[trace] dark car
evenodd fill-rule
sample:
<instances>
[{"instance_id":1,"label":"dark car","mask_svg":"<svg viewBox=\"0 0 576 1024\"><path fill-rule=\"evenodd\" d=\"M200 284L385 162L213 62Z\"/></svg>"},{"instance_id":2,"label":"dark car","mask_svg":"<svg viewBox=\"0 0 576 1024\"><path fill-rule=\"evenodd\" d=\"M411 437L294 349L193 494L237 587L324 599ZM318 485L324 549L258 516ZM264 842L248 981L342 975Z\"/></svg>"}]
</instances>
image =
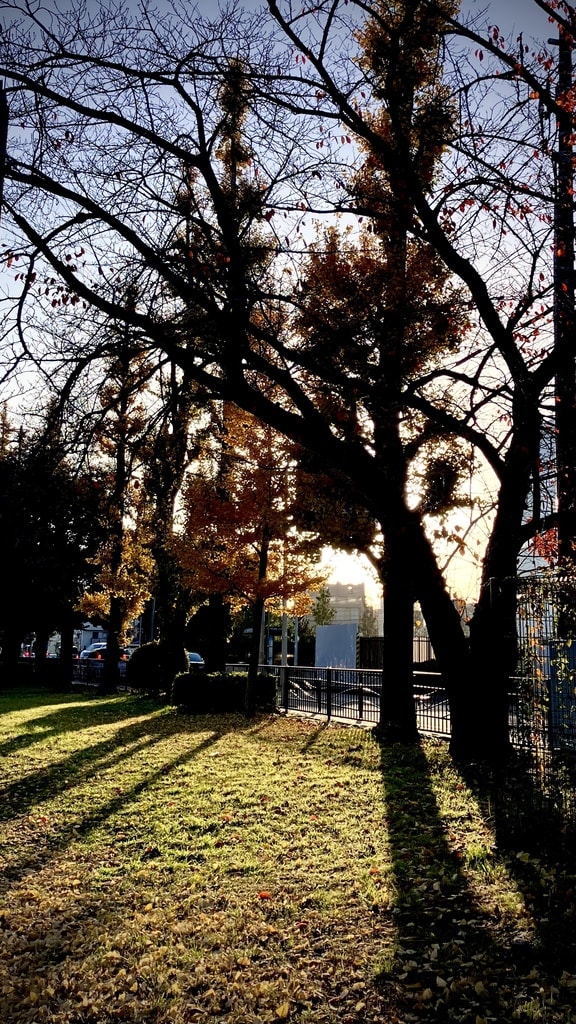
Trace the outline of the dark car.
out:
<instances>
[{"instance_id":1,"label":"dark car","mask_svg":"<svg viewBox=\"0 0 576 1024\"><path fill-rule=\"evenodd\" d=\"M191 672L196 671L200 671L205 669L205 664L204 660L200 654L196 652L188 652L189 668Z\"/></svg>"},{"instance_id":2,"label":"dark car","mask_svg":"<svg viewBox=\"0 0 576 1024\"><path fill-rule=\"evenodd\" d=\"M93 678L96 672L98 678L103 668L106 654L106 645L105 647L96 650L85 652L82 663ZM127 649L120 648L118 665L120 677L124 678L126 671L126 666L129 656Z\"/></svg>"},{"instance_id":3,"label":"dark car","mask_svg":"<svg viewBox=\"0 0 576 1024\"><path fill-rule=\"evenodd\" d=\"M84 654L84 660L88 659L89 660L104 661L106 654L106 645L100 648ZM119 651L119 659L124 662L128 660L129 654L128 650L120 648Z\"/></svg>"}]
</instances>

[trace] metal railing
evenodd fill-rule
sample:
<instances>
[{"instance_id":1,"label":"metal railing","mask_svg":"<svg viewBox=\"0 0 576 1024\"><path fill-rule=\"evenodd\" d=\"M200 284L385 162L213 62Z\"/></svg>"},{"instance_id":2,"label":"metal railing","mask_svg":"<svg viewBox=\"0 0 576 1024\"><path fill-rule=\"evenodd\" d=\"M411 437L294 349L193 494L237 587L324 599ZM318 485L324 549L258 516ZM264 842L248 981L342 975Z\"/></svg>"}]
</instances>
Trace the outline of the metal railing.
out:
<instances>
[{"instance_id":1,"label":"metal railing","mask_svg":"<svg viewBox=\"0 0 576 1024\"><path fill-rule=\"evenodd\" d=\"M258 671L274 676L277 686L277 706L287 711L337 720L376 725L379 721L383 674L381 669L354 669L260 665ZM551 730L551 716L542 710L542 706L535 698L531 681L511 679L509 722L511 743L518 749L547 750L554 746L552 737L557 734L558 729ZM421 734L446 739L450 738L451 724L448 698L439 673L415 670L413 674L414 696L418 729ZM247 664L226 665L228 671L247 672ZM576 733L571 733L576 751ZM567 734L564 730L564 751L566 747Z\"/></svg>"},{"instance_id":2,"label":"metal railing","mask_svg":"<svg viewBox=\"0 0 576 1024\"><path fill-rule=\"evenodd\" d=\"M345 721L375 725L379 723L383 676L382 669L364 669L261 665L258 670L275 677L277 685L277 705L285 711L323 717L328 720ZM418 727L422 734L448 738L450 734L450 718L446 694L440 683L440 673L424 672L414 672L414 690ZM246 672L248 667L244 664L226 665L228 672Z\"/></svg>"},{"instance_id":3,"label":"metal railing","mask_svg":"<svg viewBox=\"0 0 576 1024\"><path fill-rule=\"evenodd\" d=\"M104 659L87 659L75 660L73 664L72 677L73 681L77 683L84 683L88 685L96 685L100 680L104 667ZM120 679L124 679L126 674L126 660L120 660L118 664Z\"/></svg>"}]
</instances>

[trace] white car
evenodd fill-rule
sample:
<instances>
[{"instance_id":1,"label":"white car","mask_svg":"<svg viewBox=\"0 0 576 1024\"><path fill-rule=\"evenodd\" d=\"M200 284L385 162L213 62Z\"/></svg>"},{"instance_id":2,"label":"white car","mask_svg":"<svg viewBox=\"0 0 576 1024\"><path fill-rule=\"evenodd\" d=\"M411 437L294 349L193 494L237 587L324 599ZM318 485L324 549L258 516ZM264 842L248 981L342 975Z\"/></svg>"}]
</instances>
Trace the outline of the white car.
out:
<instances>
[{"instance_id":1,"label":"white car","mask_svg":"<svg viewBox=\"0 0 576 1024\"><path fill-rule=\"evenodd\" d=\"M90 657L93 652L101 650L105 650L107 646L107 642L94 642L81 651L79 655L79 659L84 660Z\"/></svg>"}]
</instances>

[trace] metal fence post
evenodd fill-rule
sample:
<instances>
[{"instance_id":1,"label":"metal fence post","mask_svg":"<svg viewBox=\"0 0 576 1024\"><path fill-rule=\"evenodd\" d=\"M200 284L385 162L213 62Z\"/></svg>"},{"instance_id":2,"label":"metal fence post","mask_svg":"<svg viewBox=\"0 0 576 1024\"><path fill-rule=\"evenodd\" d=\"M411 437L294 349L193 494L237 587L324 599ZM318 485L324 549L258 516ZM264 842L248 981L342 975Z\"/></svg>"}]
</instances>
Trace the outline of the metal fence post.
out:
<instances>
[{"instance_id":1,"label":"metal fence post","mask_svg":"<svg viewBox=\"0 0 576 1024\"><path fill-rule=\"evenodd\" d=\"M281 694L282 706L287 713L289 706L289 673L288 666L286 665L280 667L281 689Z\"/></svg>"},{"instance_id":2,"label":"metal fence post","mask_svg":"<svg viewBox=\"0 0 576 1024\"><path fill-rule=\"evenodd\" d=\"M326 710L327 718L330 719L332 712L332 669L328 667L326 677L326 697L327 705ZM321 706L318 710L321 711Z\"/></svg>"}]
</instances>

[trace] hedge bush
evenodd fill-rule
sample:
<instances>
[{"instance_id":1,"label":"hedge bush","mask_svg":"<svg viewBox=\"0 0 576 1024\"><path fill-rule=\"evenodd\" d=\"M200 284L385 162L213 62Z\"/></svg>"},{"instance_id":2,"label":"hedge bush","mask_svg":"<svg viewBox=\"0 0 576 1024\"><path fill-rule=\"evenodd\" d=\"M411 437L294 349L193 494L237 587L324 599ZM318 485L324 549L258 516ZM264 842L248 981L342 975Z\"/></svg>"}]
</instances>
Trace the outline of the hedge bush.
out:
<instances>
[{"instance_id":1,"label":"hedge bush","mask_svg":"<svg viewBox=\"0 0 576 1024\"><path fill-rule=\"evenodd\" d=\"M150 642L136 649L132 654L126 665L126 683L129 688L150 692L169 691L172 682L177 674L188 672L188 657L183 648L176 652L170 650L161 642Z\"/></svg>"},{"instance_id":2,"label":"hedge bush","mask_svg":"<svg viewBox=\"0 0 576 1024\"><path fill-rule=\"evenodd\" d=\"M225 673L221 672L207 673L186 672L175 675L170 692L170 703L193 714L243 712L245 708L247 673ZM273 710L276 706L276 678L265 673L258 673L255 689L255 706L260 710Z\"/></svg>"}]
</instances>

